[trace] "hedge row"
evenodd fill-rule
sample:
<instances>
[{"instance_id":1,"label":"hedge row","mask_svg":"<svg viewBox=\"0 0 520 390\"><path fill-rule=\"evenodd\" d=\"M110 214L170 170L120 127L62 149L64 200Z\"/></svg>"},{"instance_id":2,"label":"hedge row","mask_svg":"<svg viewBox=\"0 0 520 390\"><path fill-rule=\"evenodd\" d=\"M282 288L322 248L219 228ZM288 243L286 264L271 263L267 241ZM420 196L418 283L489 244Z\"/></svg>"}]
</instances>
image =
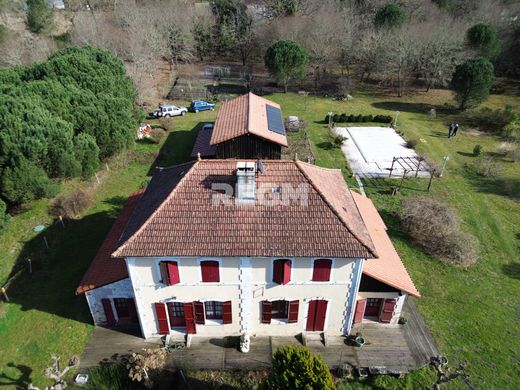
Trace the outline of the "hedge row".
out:
<instances>
[{"instance_id":1,"label":"hedge row","mask_svg":"<svg viewBox=\"0 0 520 390\"><path fill-rule=\"evenodd\" d=\"M357 115L349 114L351 115L344 114L334 114L332 117L332 121L336 123L357 122L368 122L387 123L391 123L393 119L390 115L360 115L362 114ZM329 115L326 115L325 122L329 123Z\"/></svg>"}]
</instances>

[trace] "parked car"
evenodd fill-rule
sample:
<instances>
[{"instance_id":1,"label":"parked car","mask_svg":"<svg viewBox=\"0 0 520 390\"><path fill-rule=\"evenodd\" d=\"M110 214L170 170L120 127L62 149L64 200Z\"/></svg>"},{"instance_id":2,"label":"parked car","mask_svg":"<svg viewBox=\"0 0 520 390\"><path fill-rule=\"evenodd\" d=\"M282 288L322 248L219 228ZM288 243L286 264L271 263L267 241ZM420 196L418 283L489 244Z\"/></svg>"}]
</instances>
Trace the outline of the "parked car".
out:
<instances>
[{"instance_id":1,"label":"parked car","mask_svg":"<svg viewBox=\"0 0 520 390\"><path fill-rule=\"evenodd\" d=\"M160 105L159 108L152 113L152 117L158 118L161 117L166 117L181 116L185 115L188 111L189 110L185 107L172 105Z\"/></svg>"},{"instance_id":2,"label":"parked car","mask_svg":"<svg viewBox=\"0 0 520 390\"><path fill-rule=\"evenodd\" d=\"M189 109L189 110L196 113L200 111L209 110L214 110L215 104L216 103L213 103L201 100L195 100L191 102Z\"/></svg>"}]
</instances>

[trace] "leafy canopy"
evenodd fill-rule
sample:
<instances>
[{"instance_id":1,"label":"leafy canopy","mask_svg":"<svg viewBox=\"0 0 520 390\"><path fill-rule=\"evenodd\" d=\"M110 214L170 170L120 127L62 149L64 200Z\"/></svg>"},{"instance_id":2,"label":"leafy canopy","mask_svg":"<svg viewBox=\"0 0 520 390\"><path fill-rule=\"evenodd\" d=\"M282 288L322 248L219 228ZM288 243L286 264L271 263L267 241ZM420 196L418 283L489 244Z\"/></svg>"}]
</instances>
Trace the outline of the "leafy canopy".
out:
<instances>
[{"instance_id":1,"label":"leafy canopy","mask_svg":"<svg viewBox=\"0 0 520 390\"><path fill-rule=\"evenodd\" d=\"M312 355L310 351L306 348L291 346L287 346L276 351L273 357L271 371L259 388L263 390L300 390L315 389L326 390L335 388L329 369L322 359L321 355Z\"/></svg>"},{"instance_id":2,"label":"leafy canopy","mask_svg":"<svg viewBox=\"0 0 520 390\"><path fill-rule=\"evenodd\" d=\"M456 98L459 104L461 110L477 105L484 101L489 95L490 89L494 80L494 69L492 64L485 58L478 58L468 60L457 66L452 78L451 85L456 94Z\"/></svg>"},{"instance_id":3,"label":"leafy canopy","mask_svg":"<svg viewBox=\"0 0 520 390\"><path fill-rule=\"evenodd\" d=\"M304 76L306 67L309 60L309 55L305 49L293 41L289 40L283 40L275 43L269 47L265 55L265 64L271 75L275 77L278 83L284 85L284 91L287 92L288 86L292 81L301 79Z\"/></svg>"},{"instance_id":4,"label":"leafy canopy","mask_svg":"<svg viewBox=\"0 0 520 390\"><path fill-rule=\"evenodd\" d=\"M492 60L497 57L501 49L501 45L497 35L496 29L492 26L486 23L478 23L467 30L467 41L469 46L474 49L479 51L479 54L483 57Z\"/></svg>"},{"instance_id":5,"label":"leafy canopy","mask_svg":"<svg viewBox=\"0 0 520 390\"><path fill-rule=\"evenodd\" d=\"M405 11L397 4L393 3L389 3L382 7L376 12L375 19L375 25L380 28L393 29L401 26L404 24L406 16Z\"/></svg>"},{"instance_id":6,"label":"leafy canopy","mask_svg":"<svg viewBox=\"0 0 520 390\"><path fill-rule=\"evenodd\" d=\"M34 33L39 33L48 28L53 22L53 16L52 12L49 8L46 0L27 0L27 24L30 30Z\"/></svg>"}]
</instances>

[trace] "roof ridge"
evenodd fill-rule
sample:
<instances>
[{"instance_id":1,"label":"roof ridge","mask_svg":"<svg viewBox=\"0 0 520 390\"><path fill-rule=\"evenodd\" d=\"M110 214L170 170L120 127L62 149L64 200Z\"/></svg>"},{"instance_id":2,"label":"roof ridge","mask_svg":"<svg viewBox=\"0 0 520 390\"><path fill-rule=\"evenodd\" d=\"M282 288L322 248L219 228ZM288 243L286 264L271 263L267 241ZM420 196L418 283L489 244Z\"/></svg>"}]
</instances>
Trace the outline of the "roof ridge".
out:
<instances>
[{"instance_id":1,"label":"roof ridge","mask_svg":"<svg viewBox=\"0 0 520 390\"><path fill-rule=\"evenodd\" d=\"M199 164L199 161L194 161L192 166L184 176L178 182L170 193L146 220L135 232L131 237L130 237L111 254L111 257L118 257L118 253L125 248L127 244L131 243L156 215L172 197L180 186L193 171L195 166ZM169 168L183 166L189 163L184 163L173 166Z\"/></svg>"},{"instance_id":2,"label":"roof ridge","mask_svg":"<svg viewBox=\"0 0 520 390\"><path fill-rule=\"evenodd\" d=\"M375 248L371 248L354 232L346 221L342 218L340 214L332 204L323 193L321 190L305 171L301 165L302 163L311 167L322 169L323 168L318 166L302 162L298 160L295 163L295 164L305 177L311 184L321 197L327 205L340 221L355 238L359 242L371 253L372 253L376 259L379 255L376 253ZM356 209L358 212L364 225L365 223L356 204ZM355 202L350 191L347 191L353 202L355 205ZM338 169L332 169L333 171L337 171L342 172ZM330 169L325 168L325 169L330 170Z\"/></svg>"}]
</instances>

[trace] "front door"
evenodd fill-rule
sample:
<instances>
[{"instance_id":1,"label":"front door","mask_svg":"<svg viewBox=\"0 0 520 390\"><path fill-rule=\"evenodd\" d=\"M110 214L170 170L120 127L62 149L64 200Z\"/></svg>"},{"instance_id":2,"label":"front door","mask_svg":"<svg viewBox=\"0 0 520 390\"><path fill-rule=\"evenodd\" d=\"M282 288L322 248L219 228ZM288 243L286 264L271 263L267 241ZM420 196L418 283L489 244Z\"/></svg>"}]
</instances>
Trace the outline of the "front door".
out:
<instances>
[{"instance_id":1,"label":"front door","mask_svg":"<svg viewBox=\"0 0 520 390\"><path fill-rule=\"evenodd\" d=\"M328 302L324 300L310 300L308 307L308 314L307 318L306 331L323 331L325 322L327 307Z\"/></svg>"},{"instance_id":2,"label":"front door","mask_svg":"<svg viewBox=\"0 0 520 390\"><path fill-rule=\"evenodd\" d=\"M123 324L136 323L138 322L136 309L135 306L135 302L133 298L113 298L114 304L118 318L118 324Z\"/></svg>"},{"instance_id":3,"label":"front door","mask_svg":"<svg viewBox=\"0 0 520 390\"><path fill-rule=\"evenodd\" d=\"M184 309L184 304L180 302L168 302L167 305L171 328L178 327L182 327L186 326L185 316Z\"/></svg>"},{"instance_id":4,"label":"front door","mask_svg":"<svg viewBox=\"0 0 520 390\"><path fill-rule=\"evenodd\" d=\"M364 313L364 317L378 317L380 312L381 305L383 301L383 299L379 298L368 298L367 301L365 311Z\"/></svg>"}]
</instances>

